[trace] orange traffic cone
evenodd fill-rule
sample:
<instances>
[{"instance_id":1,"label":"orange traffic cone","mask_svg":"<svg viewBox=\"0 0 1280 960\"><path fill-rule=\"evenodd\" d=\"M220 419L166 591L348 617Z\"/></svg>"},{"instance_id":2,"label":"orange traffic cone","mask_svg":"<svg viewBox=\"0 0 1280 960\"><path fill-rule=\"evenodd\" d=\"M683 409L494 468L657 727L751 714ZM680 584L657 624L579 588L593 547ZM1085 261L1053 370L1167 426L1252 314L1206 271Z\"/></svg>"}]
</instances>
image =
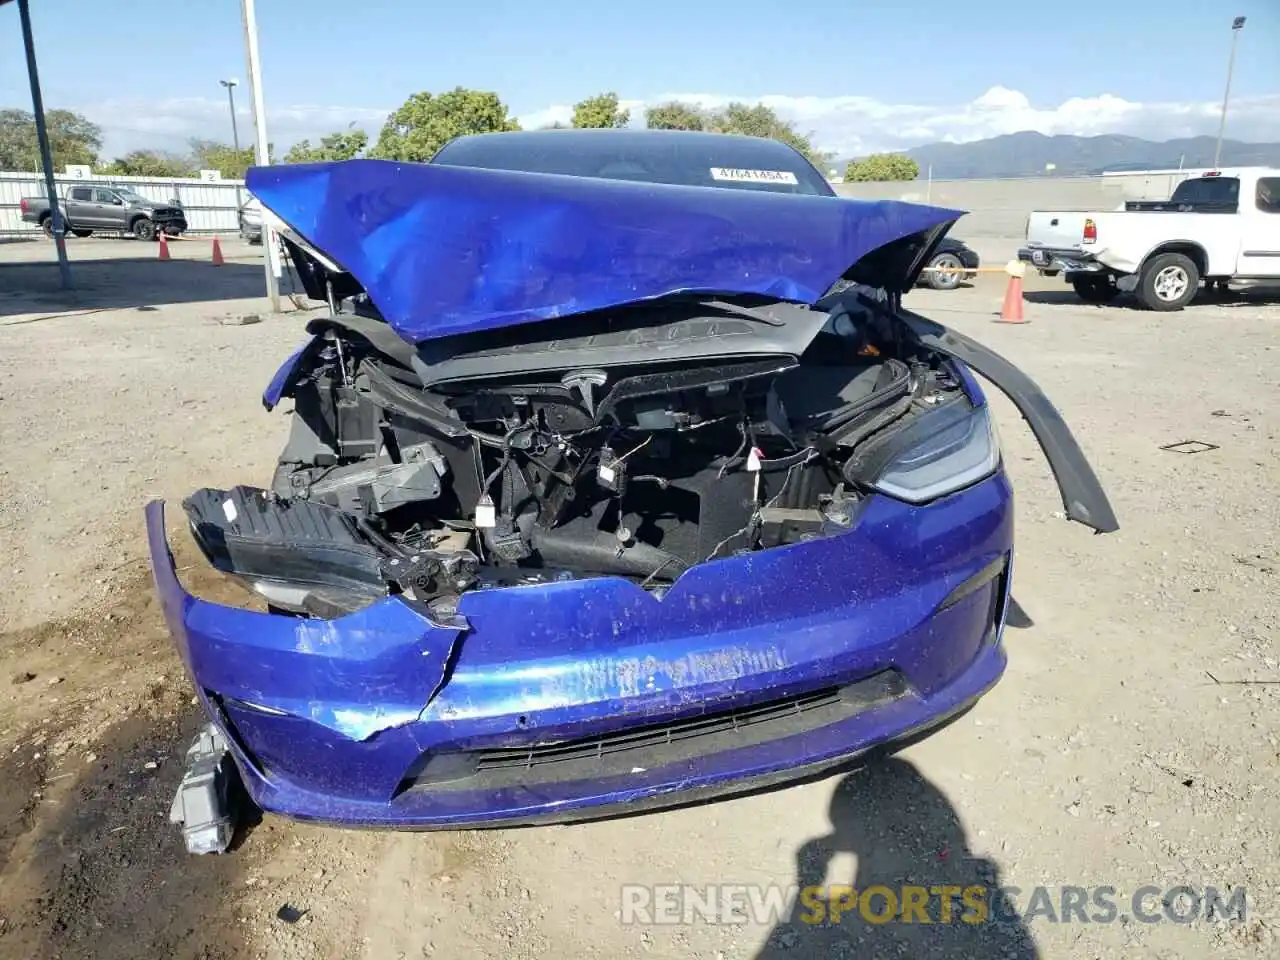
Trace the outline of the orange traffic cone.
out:
<instances>
[{"instance_id":1,"label":"orange traffic cone","mask_svg":"<svg viewBox=\"0 0 1280 960\"><path fill-rule=\"evenodd\" d=\"M1009 279L1000 315L998 322L1020 324L1029 322L1024 318L1023 305L1023 268L1021 264L1011 263L1005 268L1009 274Z\"/></svg>"},{"instance_id":2,"label":"orange traffic cone","mask_svg":"<svg viewBox=\"0 0 1280 960\"><path fill-rule=\"evenodd\" d=\"M216 235L213 239L212 250L212 263L216 266L223 266L224 260L220 245L219 239Z\"/></svg>"},{"instance_id":3,"label":"orange traffic cone","mask_svg":"<svg viewBox=\"0 0 1280 960\"><path fill-rule=\"evenodd\" d=\"M166 236L162 231L159 237L159 250L158 259L162 261L167 261L171 259Z\"/></svg>"}]
</instances>

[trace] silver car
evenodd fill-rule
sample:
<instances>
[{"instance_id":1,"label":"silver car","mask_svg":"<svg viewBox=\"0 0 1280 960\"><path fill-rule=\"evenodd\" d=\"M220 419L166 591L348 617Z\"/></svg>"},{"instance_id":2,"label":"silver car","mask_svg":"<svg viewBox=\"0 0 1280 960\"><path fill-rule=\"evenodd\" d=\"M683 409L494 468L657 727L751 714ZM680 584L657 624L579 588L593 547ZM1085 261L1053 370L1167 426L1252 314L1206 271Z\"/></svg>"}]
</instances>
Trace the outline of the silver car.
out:
<instances>
[{"instance_id":1,"label":"silver car","mask_svg":"<svg viewBox=\"0 0 1280 960\"><path fill-rule=\"evenodd\" d=\"M262 210L260 202L255 198L251 197L238 208L238 225L240 237L252 244L260 244L262 240Z\"/></svg>"}]
</instances>

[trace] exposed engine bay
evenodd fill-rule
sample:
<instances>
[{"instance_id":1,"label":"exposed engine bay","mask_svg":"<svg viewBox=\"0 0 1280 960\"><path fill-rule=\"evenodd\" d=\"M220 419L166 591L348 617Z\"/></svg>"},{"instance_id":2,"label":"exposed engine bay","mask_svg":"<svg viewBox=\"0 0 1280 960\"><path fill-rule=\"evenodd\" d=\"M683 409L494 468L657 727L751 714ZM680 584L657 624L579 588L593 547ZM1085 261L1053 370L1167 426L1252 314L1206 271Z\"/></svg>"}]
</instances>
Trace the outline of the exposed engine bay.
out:
<instances>
[{"instance_id":1,"label":"exposed engine bay","mask_svg":"<svg viewBox=\"0 0 1280 960\"><path fill-rule=\"evenodd\" d=\"M871 484L918 417L951 406L969 413L971 405L950 362L908 338L883 295L851 288L815 308L757 298L680 298L410 345L390 332L367 299L357 294L308 329L315 336L291 372L292 430L269 488L200 489L184 502L195 536L214 565L243 579L278 611L323 618L349 613L391 593L425 606L437 622L455 617L457 597L470 590L608 575L625 577L660 595L684 570L709 560L841 533L852 525Z\"/></svg>"}]
</instances>

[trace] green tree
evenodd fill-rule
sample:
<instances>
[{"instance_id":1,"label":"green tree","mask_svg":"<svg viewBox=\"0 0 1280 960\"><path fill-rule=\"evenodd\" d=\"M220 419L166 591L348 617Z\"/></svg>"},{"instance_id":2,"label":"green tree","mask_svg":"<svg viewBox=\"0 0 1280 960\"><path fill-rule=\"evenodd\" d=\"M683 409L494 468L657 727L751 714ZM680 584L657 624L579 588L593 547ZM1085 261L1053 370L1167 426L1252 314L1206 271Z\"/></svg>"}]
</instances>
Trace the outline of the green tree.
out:
<instances>
[{"instance_id":1,"label":"green tree","mask_svg":"<svg viewBox=\"0 0 1280 960\"><path fill-rule=\"evenodd\" d=\"M370 155L385 159L422 162L429 160L444 144L460 135L518 130L519 125L495 93L459 87L436 96L428 92L415 93L397 110L389 116Z\"/></svg>"},{"instance_id":2,"label":"green tree","mask_svg":"<svg viewBox=\"0 0 1280 960\"><path fill-rule=\"evenodd\" d=\"M165 178L182 178L195 176L196 172L191 158L156 150L135 150L122 157L116 158L104 167L99 167L98 172L108 175Z\"/></svg>"},{"instance_id":3,"label":"green tree","mask_svg":"<svg viewBox=\"0 0 1280 960\"><path fill-rule=\"evenodd\" d=\"M368 133L359 129L350 129L343 132L336 132L322 137L318 145L314 146L307 140L303 140L294 145L286 154L283 163L305 163L349 160L360 156L368 145Z\"/></svg>"},{"instance_id":4,"label":"green tree","mask_svg":"<svg viewBox=\"0 0 1280 960\"><path fill-rule=\"evenodd\" d=\"M715 111L707 115L705 129L719 132L773 139L787 144L797 150L821 170L825 170L831 159L830 155L817 149L812 145L810 137L797 132L793 125L779 118L774 110L762 104L752 105L734 101L722 110Z\"/></svg>"},{"instance_id":5,"label":"green tree","mask_svg":"<svg viewBox=\"0 0 1280 960\"><path fill-rule=\"evenodd\" d=\"M255 151L251 148L243 148L237 151L233 146L215 141L194 139L189 142L194 169L217 169L226 179L243 179L247 168L256 164ZM268 157L274 155L274 147L269 144Z\"/></svg>"},{"instance_id":6,"label":"green tree","mask_svg":"<svg viewBox=\"0 0 1280 960\"><path fill-rule=\"evenodd\" d=\"M704 112L697 106L676 101L672 101L649 108L646 112L646 126L650 129L685 130L700 131L706 129L706 118Z\"/></svg>"},{"instance_id":7,"label":"green tree","mask_svg":"<svg viewBox=\"0 0 1280 960\"><path fill-rule=\"evenodd\" d=\"M907 181L916 179L919 174L919 165L915 160L903 154L885 153L877 153L861 159L850 161L846 169L844 179L848 181L880 182L893 181Z\"/></svg>"},{"instance_id":8,"label":"green tree","mask_svg":"<svg viewBox=\"0 0 1280 960\"><path fill-rule=\"evenodd\" d=\"M630 110L620 109L618 95L612 91L593 96L575 104L572 122L573 128L618 128L627 126L630 119Z\"/></svg>"},{"instance_id":9,"label":"green tree","mask_svg":"<svg viewBox=\"0 0 1280 960\"><path fill-rule=\"evenodd\" d=\"M60 171L68 164L95 164L102 142L100 128L80 114L66 110L55 109L47 111L45 117L55 171ZM37 171L42 170L34 114L18 109L0 110L0 170Z\"/></svg>"}]
</instances>

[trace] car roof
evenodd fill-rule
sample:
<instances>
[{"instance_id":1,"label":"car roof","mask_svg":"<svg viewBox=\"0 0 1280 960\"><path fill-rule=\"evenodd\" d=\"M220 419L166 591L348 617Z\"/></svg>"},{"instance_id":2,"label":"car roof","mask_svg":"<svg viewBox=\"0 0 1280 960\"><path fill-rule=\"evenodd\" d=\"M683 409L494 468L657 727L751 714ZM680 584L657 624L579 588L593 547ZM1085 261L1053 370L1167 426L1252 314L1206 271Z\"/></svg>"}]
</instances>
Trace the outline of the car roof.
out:
<instances>
[{"instance_id":1,"label":"car roof","mask_svg":"<svg viewBox=\"0 0 1280 960\"><path fill-rule=\"evenodd\" d=\"M456 163L455 159L444 160L445 153L466 156L473 151L491 158L498 151L514 147L535 152L551 148L563 148L566 143L573 143L608 152L626 153L650 151L659 146L673 150L724 149L726 160L739 159L743 162L760 163L768 161L793 167L799 165L810 168L825 181L822 175L803 154L784 142L770 138L717 132L635 128L546 128L542 129L470 134L455 137L440 148L432 160Z\"/></svg>"},{"instance_id":2,"label":"car roof","mask_svg":"<svg viewBox=\"0 0 1280 960\"><path fill-rule=\"evenodd\" d=\"M694 143L701 142L711 143L727 141L740 141L746 144L776 151L791 156L800 155L794 149L781 141L760 137L718 132L637 128L578 128L564 127L462 135L450 143L473 140L480 138L497 138L518 139L535 142L548 138L579 137L592 137L625 147L650 143L655 136Z\"/></svg>"},{"instance_id":3,"label":"car roof","mask_svg":"<svg viewBox=\"0 0 1280 960\"><path fill-rule=\"evenodd\" d=\"M1223 177L1227 178L1249 176L1274 176L1280 172L1280 168L1260 166L1206 168L1191 173L1187 179L1197 179Z\"/></svg>"},{"instance_id":4,"label":"car roof","mask_svg":"<svg viewBox=\"0 0 1280 960\"><path fill-rule=\"evenodd\" d=\"M802 153L783 142L767 138L724 133L626 128L586 129L564 128L464 135L447 142L431 159L434 164L468 166L710 187L733 187L834 196L833 190L824 176ZM777 176L778 183L769 183L769 176Z\"/></svg>"}]
</instances>

